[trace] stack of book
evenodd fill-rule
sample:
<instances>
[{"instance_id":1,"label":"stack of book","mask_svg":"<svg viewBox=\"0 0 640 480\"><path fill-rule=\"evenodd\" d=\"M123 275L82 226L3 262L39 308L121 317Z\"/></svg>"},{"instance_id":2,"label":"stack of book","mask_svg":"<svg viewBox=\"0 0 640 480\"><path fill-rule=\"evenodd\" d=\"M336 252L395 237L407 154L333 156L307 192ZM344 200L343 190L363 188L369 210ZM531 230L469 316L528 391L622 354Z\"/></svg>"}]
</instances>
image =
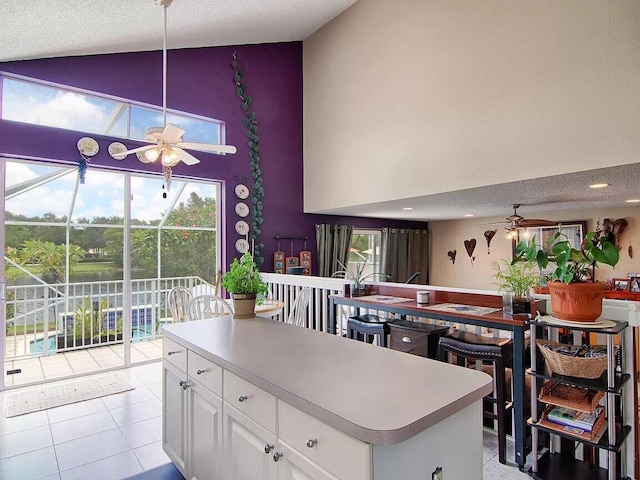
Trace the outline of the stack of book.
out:
<instances>
[{"instance_id":1,"label":"stack of book","mask_svg":"<svg viewBox=\"0 0 640 480\"><path fill-rule=\"evenodd\" d=\"M549 405L545 411L541 420L542 424L552 429L573 435L590 441L597 442L600 438L606 427L606 422L604 422L604 406L598 405L592 413L588 413L564 407Z\"/></svg>"},{"instance_id":2,"label":"stack of book","mask_svg":"<svg viewBox=\"0 0 640 480\"><path fill-rule=\"evenodd\" d=\"M551 421L558 424L573 427L588 432L592 432L595 422L605 409L601 406L598 406L593 413L587 413L559 406L554 406L547 414L547 418Z\"/></svg>"}]
</instances>

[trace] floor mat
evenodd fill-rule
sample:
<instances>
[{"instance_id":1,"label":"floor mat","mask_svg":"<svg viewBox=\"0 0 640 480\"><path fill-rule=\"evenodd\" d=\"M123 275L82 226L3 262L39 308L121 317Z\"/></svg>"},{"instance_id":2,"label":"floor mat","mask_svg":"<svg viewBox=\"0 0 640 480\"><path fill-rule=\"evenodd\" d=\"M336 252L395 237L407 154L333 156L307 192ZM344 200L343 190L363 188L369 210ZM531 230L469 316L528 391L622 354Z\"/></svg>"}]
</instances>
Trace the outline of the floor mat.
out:
<instances>
[{"instance_id":1,"label":"floor mat","mask_svg":"<svg viewBox=\"0 0 640 480\"><path fill-rule=\"evenodd\" d=\"M6 402L6 414L7 418L74 403L132 390L135 388L120 374L89 378L57 385L43 385L39 388L9 395Z\"/></svg>"}]
</instances>

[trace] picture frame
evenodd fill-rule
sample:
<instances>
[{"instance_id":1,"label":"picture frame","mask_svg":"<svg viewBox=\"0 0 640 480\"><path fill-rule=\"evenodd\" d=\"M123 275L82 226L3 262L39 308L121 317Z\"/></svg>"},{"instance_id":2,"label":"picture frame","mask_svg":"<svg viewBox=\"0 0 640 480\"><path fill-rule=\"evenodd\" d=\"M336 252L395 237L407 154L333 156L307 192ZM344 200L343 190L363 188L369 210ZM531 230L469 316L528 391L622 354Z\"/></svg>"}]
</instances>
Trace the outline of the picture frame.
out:
<instances>
[{"instance_id":1,"label":"picture frame","mask_svg":"<svg viewBox=\"0 0 640 480\"><path fill-rule=\"evenodd\" d=\"M629 285L630 283L628 278L613 278L613 287L614 291L629 291Z\"/></svg>"},{"instance_id":2,"label":"picture frame","mask_svg":"<svg viewBox=\"0 0 640 480\"><path fill-rule=\"evenodd\" d=\"M628 291L634 293L640 293L640 273L631 273L627 275L628 281Z\"/></svg>"}]
</instances>

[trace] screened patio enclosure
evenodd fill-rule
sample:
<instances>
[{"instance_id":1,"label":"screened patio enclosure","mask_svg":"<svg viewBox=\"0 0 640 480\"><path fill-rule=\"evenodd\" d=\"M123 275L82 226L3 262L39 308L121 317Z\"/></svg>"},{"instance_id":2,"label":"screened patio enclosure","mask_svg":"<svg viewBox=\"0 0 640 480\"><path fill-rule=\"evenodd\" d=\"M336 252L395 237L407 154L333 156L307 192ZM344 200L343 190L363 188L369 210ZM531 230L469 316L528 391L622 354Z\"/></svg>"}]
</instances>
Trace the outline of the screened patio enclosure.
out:
<instances>
[{"instance_id":1,"label":"screened patio enclosure","mask_svg":"<svg viewBox=\"0 0 640 480\"><path fill-rule=\"evenodd\" d=\"M0 159L2 166L1 184L3 202L0 211L4 221L0 238L5 254L1 280L6 282L6 299L0 313L3 378L1 388L107 368L114 368L160 357L161 349L156 340L161 337L163 324L172 320L166 306L166 294L174 285L193 287L213 284L220 265L219 226L220 185L216 182L174 178L169 191L164 189L162 176L99 169L90 166L81 184L76 166L23 161L16 159ZM63 372L52 372L55 364L64 365Z\"/></svg>"}]
</instances>

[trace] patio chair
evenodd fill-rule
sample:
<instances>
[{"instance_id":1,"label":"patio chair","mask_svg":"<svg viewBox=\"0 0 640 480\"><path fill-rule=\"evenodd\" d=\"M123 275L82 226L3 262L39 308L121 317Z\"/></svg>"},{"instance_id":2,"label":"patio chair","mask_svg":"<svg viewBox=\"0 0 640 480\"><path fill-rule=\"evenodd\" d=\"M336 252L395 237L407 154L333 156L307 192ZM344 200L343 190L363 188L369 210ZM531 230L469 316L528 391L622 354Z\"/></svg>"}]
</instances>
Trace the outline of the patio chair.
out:
<instances>
[{"instance_id":1,"label":"patio chair","mask_svg":"<svg viewBox=\"0 0 640 480\"><path fill-rule=\"evenodd\" d=\"M310 300L311 292L310 287L303 287L298 293L294 301L286 321L286 323L292 324L298 326L305 326L307 315L307 308Z\"/></svg>"},{"instance_id":2,"label":"patio chair","mask_svg":"<svg viewBox=\"0 0 640 480\"><path fill-rule=\"evenodd\" d=\"M233 310L229 303L221 297L213 295L200 295L192 298L189 304L187 312L188 318L190 320L199 320L228 314L232 316Z\"/></svg>"},{"instance_id":3,"label":"patio chair","mask_svg":"<svg viewBox=\"0 0 640 480\"><path fill-rule=\"evenodd\" d=\"M173 322L176 323L186 321L188 320L188 309L189 303L193 297L192 291L187 288L178 286L173 288L169 291L167 300L168 306L171 312Z\"/></svg>"}]
</instances>

